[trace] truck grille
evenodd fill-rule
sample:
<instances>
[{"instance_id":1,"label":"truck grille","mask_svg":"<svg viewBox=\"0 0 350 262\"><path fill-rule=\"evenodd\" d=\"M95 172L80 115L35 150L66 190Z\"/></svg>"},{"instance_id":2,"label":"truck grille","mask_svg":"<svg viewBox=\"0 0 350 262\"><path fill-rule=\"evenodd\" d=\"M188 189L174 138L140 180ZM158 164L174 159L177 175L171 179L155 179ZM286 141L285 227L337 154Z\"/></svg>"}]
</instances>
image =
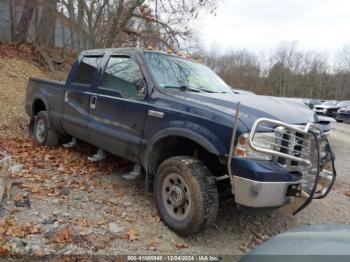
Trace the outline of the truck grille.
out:
<instances>
[{"instance_id":1,"label":"truck grille","mask_svg":"<svg viewBox=\"0 0 350 262\"><path fill-rule=\"evenodd\" d=\"M290 130L283 128L277 128L274 130L275 136L274 149L282 153L307 160L309 160L310 148L310 141L309 137L304 134L299 133L295 132L291 132ZM281 165L286 166L297 166L299 162L295 160L284 158L286 157L275 157L276 161Z\"/></svg>"},{"instance_id":2,"label":"truck grille","mask_svg":"<svg viewBox=\"0 0 350 262\"><path fill-rule=\"evenodd\" d=\"M310 142L311 134L300 127L292 126L281 122L268 119L259 119L254 124L251 132L249 136L249 144L254 151L270 154L282 165L290 164L296 165L296 163L310 164Z\"/></svg>"}]
</instances>

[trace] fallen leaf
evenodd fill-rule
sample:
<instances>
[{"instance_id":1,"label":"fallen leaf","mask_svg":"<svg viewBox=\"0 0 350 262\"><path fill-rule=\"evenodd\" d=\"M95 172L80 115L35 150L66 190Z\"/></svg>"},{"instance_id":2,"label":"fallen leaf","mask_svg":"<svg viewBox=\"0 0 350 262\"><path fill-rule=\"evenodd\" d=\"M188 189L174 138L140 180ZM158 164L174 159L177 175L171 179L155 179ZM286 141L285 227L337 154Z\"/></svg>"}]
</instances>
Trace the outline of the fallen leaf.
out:
<instances>
[{"instance_id":1,"label":"fallen leaf","mask_svg":"<svg viewBox=\"0 0 350 262\"><path fill-rule=\"evenodd\" d=\"M0 222L0 235L5 234L9 227L8 221L5 219L1 219Z\"/></svg>"},{"instance_id":2,"label":"fallen leaf","mask_svg":"<svg viewBox=\"0 0 350 262\"><path fill-rule=\"evenodd\" d=\"M345 194L346 196L350 197L350 191L346 191Z\"/></svg>"},{"instance_id":3,"label":"fallen leaf","mask_svg":"<svg viewBox=\"0 0 350 262\"><path fill-rule=\"evenodd\" d=\"M125 221L129 222L127 223L132 223L132 220L130 218L126 217L125 216Z\"/></svg>"},{"instance_id":4,"label":"fallen leaf","mask_svg":"<svg viewBox=\"0 0 350 262\"><path fill-rule=\"evenodd\" d=\"M187 248L190 246L188 244L184 243L175 243L176 250L177 249L182 249Z\"/></svg>"},{"instance_id":5,"label":"fallen leaf","mask_svg":"<svg viewBox=\"0 0 350 262\"><path fill-rule=\"evenodd\" d=\"M13 237L18 237L22 238L30 234L37 234L41 232L40 230L40 226L36 225L37 226L30 225L32 224L26 224L28 225L20 226L10 226L6 232L6 235Z\"/></svg>"},{"instance_id":6,"label":"fallen leaf","mask_svg":"<svg viewBox=\"0 0 350 262\"><path fill-rule=\"evenodd\" d=\"M38 256L41 257L45 255L43 250L41 249L37 249L39 250L34 250L33 253L34 256Z\"/></svg>"},{"instance_id":7,"label":"fallen leaf","mask_svg":"<svg viewBox=\"0 0 350 262\"><path fill-rule=\"evenodd\" d=\"M29 229L31 234L37 234L41 232L41 229L39 225L36 225L34 226Z\"/></svg>"},{"instance_id":8,"label":"fallen leaf","mask_svg":"<svg viewBox=\"0 0 350 262\"><path fill-rule=\"evenodd\" d=\"M85 218L81 218L77 220L77 224L80 226L85 227L89 227L91 224L91 222Z\"/></svg>"},{"instance_id":9,"label":"fallen leaf","mask_svg":"<svg viewBox=\"0 0 350 262\"><path fill-rule=\"evenodd\" d=\"M155 239L153 239L148 242L148 243L150 247L155 247L159 245L160 241Z\"/></svg>"},{"instance_id":10,"label":"fallen leaf","mask_svg":"<svg viewBox=\"0 0 350 262\"><path fill-rule=\"evenodd\" d=\"M38 174L34 174L33 177L34 178L36 182L42 182L46 181L49 177L47 174L43 173L36 173Z\"/></svg>"},{"instance_id":11,"label":"fallen leaf","mask_svg":"<svg viewBox=\"0 0 350 262\"><path fill-rule=\"evenodd\" d=\"M5 243L7 244L0 246L0 255L2 256L6 256L10 254L11 249L11 245L9 243Z\"/></svg>"},{"instance_id":12,"label":"fallen leaf","mask_svg":"<svg viewBox=\"0 0 350 262\"><path fill-rule=\"evenodd\" d=\"M138 236L139 234L137 230L136 229L132 229L127 232L128 240L133 241L138 240Z\"/></svg>"},{"instance_id":13,"label":"fallen leaf","mask_svg":"<svg viewBox=\"0 0 350 262\"><path fill-rule=\"evenodd\" d=\"M121 192L116 192L115 196L117 197L121 197L125 195ZM119 186L114 186L116 185L112 186L117 188Z\"/></svg>"},{"instance_id":14,"label":"fallen leaf","mask_svg":"<svg viewBox=\"0 0 350 262\"><path fill-rule=\"evenodd\" d=\"M71 225L67 225L56 233L54 237L54 241L58 243L71 243L73 240L73 229Z\"/></svg>"},{"instance_id":15,"label":"fallen leaf","mask_svg":"<svg viewBox=\"0 0 350 262\"><path fill-rule=\"evenodd\" d=\"M160 223L161 219L157 214L155 217L156 222L159 223Z\"/></svg>"},{"instance_id":16,"label":"fallen leaf","mask_svg":"<svg viewBox=\"0 0 350 262\"><path fill-rule=\"evenodd\" d=\"M23 210L17 209L19 208L15 208L11 210L10 213L13 214L21 212Z\"/></svg>"},{"instance_id":17,"label":"fallen leaf","mask_svg":"<svg viewBox=\"0 0 350 262\"><path fill-rule=\"evenodd\" d=\"M108 221L106 220L101 220L97 222L97 225L104 225L108 223Z\"/></svg>"},{"instance_id":18,"label":"fallen leaf","mask_svg":"<svg viewBox=\"0 0 350 262\"><path fill-rule=\"evenodd\" d=\"M117 215L117 208L116 207L112 207L111 210L112 215L115 215L113 216Z\"/></svg>"},{"instance_id":19,"label":"fallen leaf","mask_svg":"<svg viewBox=\"0 0 350 262\"><path fill-rule=\"evenodd\" d=\"M14 197L13 195L13 200L16 201L20 201L24 198L23 197L22 195L18 193L18 195L17 193Z\"/></svg>"}]
</instances>

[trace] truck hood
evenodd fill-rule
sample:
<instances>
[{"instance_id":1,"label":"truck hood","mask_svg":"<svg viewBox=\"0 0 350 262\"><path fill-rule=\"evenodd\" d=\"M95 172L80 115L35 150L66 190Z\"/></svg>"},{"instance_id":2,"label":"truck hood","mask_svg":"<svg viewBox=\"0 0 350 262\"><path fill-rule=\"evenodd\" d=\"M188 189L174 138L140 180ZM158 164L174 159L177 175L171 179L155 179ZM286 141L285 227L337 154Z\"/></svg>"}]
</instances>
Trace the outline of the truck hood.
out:
<instances>
[{"instance_id":1,"label":"truck hood","mask_svg":"<svg viewBox=\"0 0 350 262\"><path fill-rule=\"evenodd\" d=\"M308 107L301 102L300 102L285 98L253 95L218 93L191 93L187 92L178 94L180 98L196 103L200 104L233 116L236 111L237 103L241 101L240 118L249 129L258 118L269 118L281 121L290 124L304 124L312 122L318 122L317 115Z\"/></svg>"}]
</instances>

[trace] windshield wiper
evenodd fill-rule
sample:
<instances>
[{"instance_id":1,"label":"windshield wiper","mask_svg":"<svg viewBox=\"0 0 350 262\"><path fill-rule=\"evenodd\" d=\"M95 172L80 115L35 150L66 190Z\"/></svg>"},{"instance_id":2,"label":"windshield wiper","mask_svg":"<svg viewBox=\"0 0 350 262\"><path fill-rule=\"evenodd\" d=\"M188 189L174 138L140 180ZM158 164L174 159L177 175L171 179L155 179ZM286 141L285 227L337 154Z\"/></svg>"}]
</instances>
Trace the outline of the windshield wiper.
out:
<instances>
[{"instance_id":1,"label":"windshield wiper","mask_svg":"<svg viewBox=\"0 0 350 262\"><path fill-rule=\"evenodd\" d=\"M180 86L174 86L168 85L170 86L165 86L162 88L167 89L178 89L182 91L187 91L198 92L202 91L200 89L193 87L184 85Z\"/></svg>"},{"instance_id":2,"label":"windshield wiper","mask_svg":"<svg viewBox=\"0 0 350 262\"><path fill-rule=\"evenodd\" d=\"M218 93L209 89L203 88L201 85L198 89L204 92L211 93Z\"/></svg>"}]
</instances>

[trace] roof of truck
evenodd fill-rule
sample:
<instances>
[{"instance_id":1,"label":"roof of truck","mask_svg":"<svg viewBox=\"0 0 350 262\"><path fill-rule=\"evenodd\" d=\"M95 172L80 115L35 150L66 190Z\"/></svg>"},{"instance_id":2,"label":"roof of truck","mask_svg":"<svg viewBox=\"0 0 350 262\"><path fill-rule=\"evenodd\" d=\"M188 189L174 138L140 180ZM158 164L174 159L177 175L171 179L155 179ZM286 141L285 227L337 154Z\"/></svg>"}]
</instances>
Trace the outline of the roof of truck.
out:
<instances>
[{"instance_id":1,"label":"roof of truck","mask_svg":"<svg viewBox=\"0 0 350 262\"><path fill-rule=\"evenodd\" d=\"M97 49L85 50L81 52L81 54L86 55L95 55L109 53L117 53L121 52L130 53L136 53L151 52L155 53L164 54L171 56L177 57L193 61L193 62L197 62L201 63L201 62L196 60L191 57L187 56L182 53L181 52L181 56L179 53L157 50L145 48L106 48L104 49Z\"/></svg>"},{"instance_id":2,"label":"roof of truck","mask_svg":"<svg viewBox=\"0 0 350 262\"><path fill-rule=\"evenodd\" d=\"M106 48L104 49L94 49L86 50L82 51L82 53L87 54L104 53L110 53L124 51L132 52L133 51L139 52L144 51L144 49L138 48Z\"/></svg>"}]
</instances>

